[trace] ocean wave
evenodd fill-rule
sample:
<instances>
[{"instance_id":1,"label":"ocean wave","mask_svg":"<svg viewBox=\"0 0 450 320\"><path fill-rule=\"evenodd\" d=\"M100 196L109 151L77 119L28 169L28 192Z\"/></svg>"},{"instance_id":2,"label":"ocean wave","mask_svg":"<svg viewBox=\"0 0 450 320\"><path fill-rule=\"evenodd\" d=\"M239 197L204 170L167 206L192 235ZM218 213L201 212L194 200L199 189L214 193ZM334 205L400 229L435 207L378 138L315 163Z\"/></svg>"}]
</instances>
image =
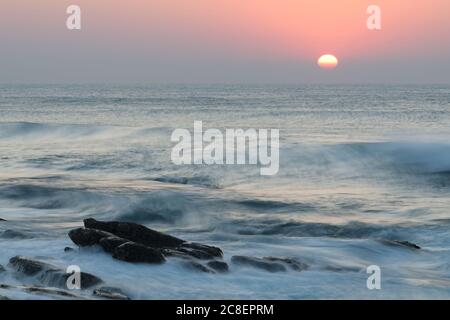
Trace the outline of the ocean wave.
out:
<instances>
[{"instance_id":1,"label":"ocean wave","mask_svg":"<svg viewBox=\"0 0 450 320\"><path fill-rule=\"evenodd\" d=\"M242 235L262 235L266 236L273 235L280 235L288 237L319 237L342 238L354 239L373 238L393 239L396 240L401 239L409 233L407 227L396 225L377 225L359 222L355 221L340 225L323 223L289 221L271 220L270 221L248 222L235 229L236 233Z\"/></svg>"},{"instance_id":2,"label":"ocean wave","mask_svg":"<svg viewBox=\"0 0 450 320\"><path fill-rule=\"evenodd\" d=\"M14 201L20 205L18 206L35 209L44 209L48 210L55 209L62 209L69 208L73 209L82 207L86 208L93 207L97 207L101 203L108 203L107 197L98 193L84 189L78 188L52 187L43 185L25 184L0 185L0 198L7 200Z\"/></svg>"},{"instance_id":3,"label":"ocean wave","mask_svg":"<svg viewBox=\"0 0 450 320\"><path fill-rule=\"evenodd\" d=\"M93 142L97 143L97 147L94 149L109 150L113 147L124 149L127 145L131 148L130 152L139 152L143 150L133 150L133 146L144 146L157 148L161 146L167 147L170 142L170 136L172 129L167 127L133 127L109 125L83 124L32 123L31 122L8 122L4 123L0 123L0 142L25 144L29 143L34 145L38 145L44 143L87 143ZM164 140L160 137L166 137Z\"/></svg>"},{"instance_id":4,"label":"ocean wave","mask_svg":"<svg viewBox=\"0 0 450 320\"><path fill-rule=\"evenodd\" d=\"M186 221L193 223L209 218L205 212L209 206L208 201L200 195L196 195L180 191L164 190L151 190L153 191L138 194L132 196L127 199L128 203L123 207L115 211L112 218L122 221L141 222L154 222L174 224L175 223L182 223ZM111 218L109 212L106 217Z\"/></svg>"},{"instance_id":5,"label":"ocean wave","mask_svg":"<svg viewBox=\"0 0 450 320\"><path fill-rule=\"evenodd\" d=\"M104 126L65 124L32 123L30 122L15 122L13 123L0 123L0 139L26 138L33 139L42 139L43 137L62 138L72 139L75 138L84 138L108 133L108 131L112 131L113 127Z\"/></svg>"},{"instance_id":6,"label":"ocean wave","mask_svg":"<svg viewBox=\"0 0 450 320\"><path fill-rule=\"evenodd\" d=\"M450 143L436 142L397 142L362 143L354 143L330 145L290 145L280 152L281 168L290 170L301 169L309 170L309 172L324 175L331 172L338 173L351 173L355 174L360 173L379 172L379 170L401 173L418 174L438 174L447 175L450 171ZM289 170L285 173L293 174Z\"/></svg>"},{"instance_id":7,"label":"ocean wave","mask_svg":"<svg viewBox=\"0 0 450 320\"><path fill-rule=\"evenodd\" d=\"M166 190L153 190L148 192L125 190L118 192L111 190L97 190L60 186L37 185L31 184L10 184L0 186L0 199L6 201L18 207L39 210L70 210L74 215L78 214L80 218L87 216L94 216L109 220L118 220L123 221L173 224L177 222L181 223L187 219L193 220L200 219L204 201L198 200L193 196L181 192Z\"/></svg>"}]
</instances>

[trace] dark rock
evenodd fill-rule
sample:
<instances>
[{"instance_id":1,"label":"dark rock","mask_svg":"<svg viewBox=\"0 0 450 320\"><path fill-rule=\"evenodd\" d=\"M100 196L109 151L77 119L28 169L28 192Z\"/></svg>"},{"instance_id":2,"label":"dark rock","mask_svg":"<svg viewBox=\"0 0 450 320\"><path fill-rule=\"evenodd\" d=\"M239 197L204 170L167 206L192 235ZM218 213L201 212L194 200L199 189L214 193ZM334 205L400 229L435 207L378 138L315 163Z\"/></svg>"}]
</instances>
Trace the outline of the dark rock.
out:
<instances>
[{"instance_id":1,"label":"dark rock","mask_svg":"<svg viewBox=\"0 0 450 320\"><path fill-rule=\"evenodd\" d=\"M5 296L1 295L0 295L0 301L10 300L11 299Z\"/></svg>"},{"instance_id":2,"label":"dark rock","mask_svg":"<svg viewBox=\"0 0 450 320\"><path fill-rule=\"evenodd\" d=\"M162 253L164 257L174 257L191 260L192 258L192 256L187 253L180 251L176 249L161 249L161 253Z\"/></svg>"},{"instance_id":3,"label":"dark rock","mask_svg":"<svg viewBox=\"0 0 450 320\"><path fill-rule=\"evenodd\" d=\"M17 256L10 259L10 265L18 272L28 276L37 276L39 281L49 286L64 288L67 288L67 281L71 274L69 274L55 266L36 260L21 256ZM80 276L81 278L81 289L89 288L102 282L102 280L92 274L81 272Z\"/></svg>"},{"instance_id":4,"label":"dark rock","mask_svg":"<svg viewBox=\"0 0 450 320\"><path fill-rule=\"evenodd\" d=\"M30 259L30 258L20 256L16 256L11 258L9 262L12 267L17 271L28 276L33 276L41 272L51 270L58 270L58 268L46 263L39 261Z\"/></svg>"},{"instance_id":5,"label":"dark rock","mask_svg":"<svg viewBox=\"0 0 450 320\"><path fill-rule=\"evenodd\" d=\"M98 297L113 300L131 300L121 289L110 287L103 287L96 289L93 291L93 295L98 296Z\"/></svg>"},{"instance_id":6,"label":"dark rock","mask_svg":"<svg viewBox=\"0 0 450 320\"><path fill-rule=\"evenodd\" d=\"M5 269L1 264L0 266L0 273L7 271Z\"/></svg>"},{"instance_id":7,"label":"dark rock","mask_svg":"<svg viewBox=\"0 0 450 320\"><path fill-rule=\"evenodd\" d=\"M74 229L69 232L69 236L76 245L84 246L100 245L105 251L112 254L115 259L132 262L161 263L165 261L164 256L169 256L187 259L190 261L194 258L201 260L214 260L223 256L223 252L220 248L197 243L190 243L172 236L164 234L135 223L110 221L112 222L103 222L92 219L86 219L84 222L85 228ZM219 269L224 267L217 266ZM203 267L211 271L207 267Z\"/></svg>"},{"instance_id":8,"label":"dark rock","mask_svg":"<svg viewBox=\"0 0 450 320\"><path fill-rule=\"evenodd\" d=\"M74 248L69 247L65 247L64 250L64 252L70 252L74 251Z\"/></svg>"},{"instance_id":9,"label":"dark rock","mask_svg":"<svg viewBox=\"0 0 450 320\"><path fill-rule=\"evenodd\" d=\"M210 246L197 243L184 243L179 247L185 249L190 250L193 252L200 252L210 257L222 257L223 253L221 249L217 247Z\"/></svg>"},{"instance_id":10,"label":"dark rock","mask_svg":"<svg viewBox=\"0 0 450 320\"><path fill-rule=\"evenodd\" d=\"M282 263L286 265L291 269L295 271L303 271L308 269L309 265L307 264L291 258L285 258L269 257L265 257L262 259L268 261L273 262L277 262Z\"/></svg>"},{"instance_id":11,"label":"dark rock","mask_svg":"<svg viewBox=\"0 0 450 320\"><path fill-rule=\"evenodd\" d=\"M184 266L189 269L206 273L215 273L214 271L210 269L198 262L194 261L188 261L183 263Z\"/></svg>"},{"instance_id":12,"label":"dark rock","mask_svg":"<svg viewBox=\"0 0 450 320\"><path fill-rule=\"evenodd\" d=\"M159 250L154 249L150 247L145 246L141 244L132 242L127 242L117 247L114 251L113 257L116 259L128 262L157 263L162 263L166 261L164 257Z\"/></svg>"},{"instance_id":13,"label":"dark rock","mask_svg":"<svg viewBox=\"0 0 450 320\"><path fill-rule=\"evenodd\" d=\"M394 240L390 240L384 239L380 241L385 245L394 246L399 246L406 247L411 249L420 250L421 248L421 247L415 244L408 241Z\"/></svg>"},{"instance_id":14,"label":"dark rock","mask_svg":"<svg viewBox=\"0 0 450 320\"><path fill-rule=\"evenodd\" d=\"M99 244L100 240L103 238L105 238L113 236L113 235L109 233L104 231L87 228L79 228L72 230L69 232L69 236L73 242L79 246L83 247L86 246L91 246Z\"/></svg>"},{"instance_id":15,"label":"dark rock","mask_svg":"<svg viewBox=\"0 0 450 320\"><path fill-rule=\"evenodd\" d=\"M0 218L0 222L6 222L7 220Z\"/></svg>"},{"instance_id":16,"label":"dark rock","mask_svg":"<svg viewBox=\"0 0 450 320\"><path fill-rule=\"evenodd\" d=\"M48 288L32 286L27 286L25 287L20 287L18 288L23 290L23 291L35 294L40 294L53 295L71 298L79 298L78 296L74 294L64 290L61 290L52 288Z\"/></svg>"},{"instance_id":17,"label":"dark rock","mask_svg":"<svg viewBox=\"0 0 450 320\"><path fill-rule=\"evenodd\" d=\"M229 269L228 264L222 261L211 261L207 263L207 266L216 271L220 273L225 273L229 271Z\"/></svg>"},{"instance_id":18,"label":"dark rock","mask_svg":"<svg viewBox=\"0 0 450 320\"><path fill-rule=\"evenodd\" d=\"M14 286L10 285L0 284L0 288L2 289L13 290L18 290L33 294L37 294L54 295L62 297L64 297L80 299L81 297L67 291L53 288L48 288L37 286ZM2 296L0 296L0 300L2 300ZM6 300L10 300L6 296Z\"/></svg>"},{"instance_id":19,"label":"dark rock","mask_svg":"<svg viewBox=\"0 0 450 320\"><path fill-rule=\"evenodd\" d=\"M234 264L249 266L260 269L270 272L282 272L287 271L286 267L281 263L268 261L260 258L241 256L233 256L231 260Z\"/></svg>"},{"instance_id":20,"label":"dark rock","mask_svg":"<svg viewBox=\"0 0 450 320\"><path fill-rule=\"evenodd\" d=\"M9 230L5 230L1 235L1 238L8 239L28 239L32 238L31 236L25 233L19 231L13 230L7 229Z\"/></svg>"},{"instance_id":21,"label":"dark rock","mask_svg":"<svg viewBox=\"0 0 450 320\"><path fill-rule=\"evenodd\" d=\"M195 243L185 243L180 246L176 248L168 249L163 249L162 253L166 256L171 256L189 259L194 258L202 260L212 260L217 258L221 258L223 254L221 249L216 247Z\"/></svg>"},{"instance_id":22,"label":"dark rock","mask_svg":"<svg viewBox=\"0 0 450 320\"><path fill-rule=\"evenodd\" d=\"M129 240L113 236L109 237L100 239L99 245L107 252L112 254L117 247L125 243L129 242Z\"/></svg>"},{"instance_id":23,"label":"dark rock","mask_svg":"<svg viewBox=\"0 0 450 320\"><path fill-rule=\"evenodd\" d=\"M180 247L181 248L171 249L162 249L162 252L164 256L170 256L188 259L190 260L193 258L201 260L210 260L215 258L215 257L203 251L191 249L182 248Z\"/></svg>"},{"instance_id":24,"label":"dark rock","mask_svg":"<svg viewBox=\"0 0 450 320\"><path fill-rule=\"evenodd\" d=\"M52 287L67 288L67 282L69 278L72 274L67 273L63 270L49 270L44 272L39 276L39 280L46 285ZM103 282L101 279L91 274L84 272L80 272L80 281L81 289L87 289L97 285Z\"/></svg>"},{"instance_id":25,"label":"dark rock","mask_svg":"<svg viewBox=\"0 0 450 320\"><path fill-rule=\"evenodd\" d=\"M118 237L122 238L154 248L174 248L179 246L185 242L185 241L169 235L164 234L135 223L125 222L101 222L94 219L85 219L84 222L85 227L104 231L115 235Z\"/></svg>"},{"instance_id":26,"label":"dark rock","mask_svg":"<svg viewBox=\"0 0 450 320\"><path fill-rule=\"evenodd\" d=\"M100 284L103 283L103 280L96 276L89 273L83 272L81 272L81 278L80 282L81 286L81 289L91 288L92 287ZM65 276L63 276L65 284L67 283L67 278L71 275L66 273L65 272Z\"/></svg>"}]
</instances>

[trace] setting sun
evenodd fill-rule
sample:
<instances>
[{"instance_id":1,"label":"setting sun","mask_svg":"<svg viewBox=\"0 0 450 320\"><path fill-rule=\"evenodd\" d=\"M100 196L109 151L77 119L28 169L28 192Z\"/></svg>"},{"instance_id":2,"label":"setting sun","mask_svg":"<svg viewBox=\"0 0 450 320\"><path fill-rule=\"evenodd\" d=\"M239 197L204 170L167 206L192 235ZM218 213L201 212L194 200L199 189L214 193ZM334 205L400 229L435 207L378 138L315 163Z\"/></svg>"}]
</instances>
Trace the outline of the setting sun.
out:
<instances>
[{"instance_id":1,"label":"setting sun","mask_svg":"<svg viewBox=\"0 0 450 320\"><path fill-rule=\"evenodd\" d=\"M338 64L338 60L335 56L330 54L325 54L327 55L322 55L318 60L318 64L321 68L328 69L332 69L336 68Z\"/></svg>"}]
</instances>

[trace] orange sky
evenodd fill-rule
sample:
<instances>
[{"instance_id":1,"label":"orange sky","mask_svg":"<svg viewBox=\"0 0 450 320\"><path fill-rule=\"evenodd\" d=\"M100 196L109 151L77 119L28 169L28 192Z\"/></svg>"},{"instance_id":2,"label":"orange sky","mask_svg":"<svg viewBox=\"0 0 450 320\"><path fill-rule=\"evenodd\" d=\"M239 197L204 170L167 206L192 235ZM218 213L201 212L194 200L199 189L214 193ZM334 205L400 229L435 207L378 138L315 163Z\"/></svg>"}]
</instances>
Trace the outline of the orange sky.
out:
<instances>
[{"instance_id":1,"label":"orange sky","mask_svg":"<svg viewBox=\"0 0 450 320\"><path fill-rule=\"evenodd\" d=\"M322 53L335 53L344 66L352 61L382 61L396 59L424 61L431 59L446 59L444 63L449 63L450 43L450 22L447 17L450 10L450 0L415 1L411 0L205 0L60 0L42 0L31 2L27 0L2 0L0 6L0 39L4 45L3 64L6 57L37 57L55 63L67 61L60 55L71 55L75 50L81 59L73 63L80 63L101 58L118 62L122 59L159 60L169 65L178 61L191 61L201 67L201 61L223 60L258 61L284 61L315 62ZM78 34L70 33L65 29L65 8L70 4L78 4L82 7L83 29ZM369 31L366 27L367 7L372 4L380 5L382 12L382 31Z\"/></svg>"}]
</instances>

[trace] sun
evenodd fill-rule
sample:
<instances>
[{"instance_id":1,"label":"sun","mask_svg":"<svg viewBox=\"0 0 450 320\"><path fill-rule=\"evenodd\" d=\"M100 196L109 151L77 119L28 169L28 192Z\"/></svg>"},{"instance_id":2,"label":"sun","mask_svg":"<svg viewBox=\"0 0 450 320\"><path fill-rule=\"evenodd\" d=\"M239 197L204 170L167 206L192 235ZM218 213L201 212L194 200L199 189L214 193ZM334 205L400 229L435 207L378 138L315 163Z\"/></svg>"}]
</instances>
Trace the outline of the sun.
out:
<instances>
[{"instance_id":1,"label":"sun","mask_svg":"<svg viewBox=\"0 0 450 320\"><path fill-rule=\"evenodd\" d=\"M317 62L320 67L324 69L333 69L337 67L338 63L338 59L333 55L329 54L325 54L320 57Z\"/></svg>"}]
</instances>

